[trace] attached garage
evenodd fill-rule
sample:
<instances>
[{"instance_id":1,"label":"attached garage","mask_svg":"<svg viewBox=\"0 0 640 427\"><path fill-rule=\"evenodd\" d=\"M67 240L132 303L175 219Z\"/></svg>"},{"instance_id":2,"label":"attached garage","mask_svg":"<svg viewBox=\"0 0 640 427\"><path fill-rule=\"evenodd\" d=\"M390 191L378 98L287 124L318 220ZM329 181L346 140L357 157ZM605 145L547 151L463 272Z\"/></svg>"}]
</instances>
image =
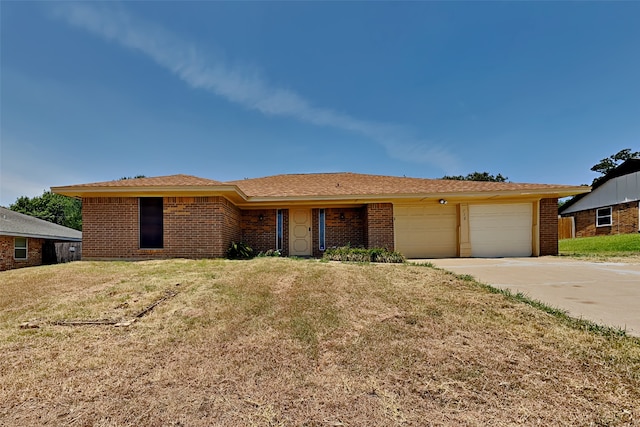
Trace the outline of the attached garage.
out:
<instances>
[{"instance_id":1,"label":"attached garage","mask_svg":"<svg viewBox=\"0 0 640 427\"><path fill-rule=\"evenodd\" d=\"M532 255L532 243L533 207L531 203L469 205L469 219L471 250L471 257L527 257Z\"/></svg>"},{"instance_id":2,"label":"attached garage","mask_svg":"<svg viewBox=\"0 0 640 427\"><path fill-rule=\"evenodd\" d=\"M395 205L394 210L395 248L409 258L446 258L458 256L457 243L457 209L455 205L418 206L409 206Z\"/></svg>"}]
</instances>

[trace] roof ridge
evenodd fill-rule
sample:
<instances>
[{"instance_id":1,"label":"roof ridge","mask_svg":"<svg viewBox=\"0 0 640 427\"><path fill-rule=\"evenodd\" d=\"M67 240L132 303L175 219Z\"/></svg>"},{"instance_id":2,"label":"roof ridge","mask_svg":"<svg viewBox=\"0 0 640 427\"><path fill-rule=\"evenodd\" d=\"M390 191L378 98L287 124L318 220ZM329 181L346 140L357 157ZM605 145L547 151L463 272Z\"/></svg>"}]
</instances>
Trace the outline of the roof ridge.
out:
<instances>
[{"instance_id":1,"label":"roof ridge","mask_svg":"<svg viewBox=\"0 0 640 427\"><path fill-rule=\"evenodd\" d=\"M138 184L144 186L156 182L162 185L162 181L169 181L167 185L171 186L172 185L170 181L183 180L201 181L201 185L211 184L222 185L225 183L208 178L204 178L193 175L183 174L173 174L171 175L167 175L147 177L116 179L112 180L65 186L59 188L78 187L134 187Z\"/></svg>"},{"instance_id":2,"label":"roof ridge","mask_svg":"<svg viewBox=\"0 0 640 427\"><path fill-rule=\"evenodd\" d=\"M344 175L367 176L375 177L392 178L405 178L409 179L432 180L437 180L437 178L410 177L405 175L401 176L395 175L386 175L370 173L363 173L357 172L344 171L340 172L313 172L291 173L287 173L249 178L247 177L240 179L225 181L225 183L240 182L250 180L255 180L280 177L304 176L325 175L323 176L334 175Z\"/></svg>"}]
</instances>

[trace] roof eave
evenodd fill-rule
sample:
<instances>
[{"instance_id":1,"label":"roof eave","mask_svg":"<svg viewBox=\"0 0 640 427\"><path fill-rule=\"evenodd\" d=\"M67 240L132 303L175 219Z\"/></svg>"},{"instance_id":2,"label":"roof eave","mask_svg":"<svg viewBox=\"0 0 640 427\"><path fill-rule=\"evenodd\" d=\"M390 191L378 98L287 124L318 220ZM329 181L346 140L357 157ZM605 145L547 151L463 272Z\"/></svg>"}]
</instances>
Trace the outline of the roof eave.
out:
<instances>
[{"instance_id":1,"label":"roof eave","mask_svg":"<svg viewBox=\"0 0 640 427\"><path fill-rule=\"evenodd\" d=\"M37 238L51 240L57 240L66 241L81 242L83 237L76 238L72 237L67 237L55 235L51 235L32 233L17 232L5 231L0 231L0 235L8 236L13 237L18 237Z\"/></svg>"},{"instance_id":2,"label":"roof eave","mask_svg":"<svg viewBox=\"0 0 640 427\"><path fill-rule=\"evenodd\" d=\"M548 189L508 190L494 191L458 192L403 193L399 194L349 195L328 195L306 196L250 196L244 205L250 206L258 204L262 205L271 204L292 203L341 202L359 203L400 200L420 200L448 198L453 199L478 199L517 198L542 198L555 197L560 198L591 191L589 187L560 187Z\"/></svg>"},{"instance_id":3,"label":"roof eave","mask_svg":"<svg viewBox=\"0 0 640 427\"><path fill-rule=\"evenodd\" d=\"M483 199L537 197L556 197L560 198L590 192L592 187L554 187L550 188L454 192L456 191L401 193L369 194L321 195L283 196L248 196L236 185L231 185L205 186L173 186L151 187L144 186L124 187L89 187L81 186L51 187L51 192L75 198L92 197L132 197L161 196L190 197L220 195L228 198L239 206L250 206L287 203L301 204L305 203L330 202L370 203L378 201L405 200L421 200L433 198L472 199Z\"/></svg>"},{"instance_id":4,"label":"roof eave","mask_svg":"<svg viewBox=\"0 0 640 427\"><path fill-rule=\"evenodd\" d=\"M120 197L166 196L196 196L229 195L233 198L246 200L247 196L237 186L232 185L208 186L163 186L153 187L143 186L121 187L87 187L81 186L59 187L51 187L51 191L54 193L76 198L91 197L105 197L109 196Z\"/></svg>"}]
</instances>

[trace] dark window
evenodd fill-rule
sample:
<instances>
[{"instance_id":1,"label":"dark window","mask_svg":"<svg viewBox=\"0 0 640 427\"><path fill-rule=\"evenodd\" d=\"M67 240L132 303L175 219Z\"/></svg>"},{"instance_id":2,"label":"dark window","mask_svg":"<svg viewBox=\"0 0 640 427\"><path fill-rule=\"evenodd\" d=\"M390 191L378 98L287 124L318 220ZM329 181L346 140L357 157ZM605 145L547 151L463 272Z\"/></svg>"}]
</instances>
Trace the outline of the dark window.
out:
<instances>
[{"instance_id":1,"label":"dark window","mask_svg":"<svg viewBox=\"0 0 640 427\"><path fill-rule=\"evenodd\" d=\"M27 259L27 238L23 237L16 237L14 240L14 258L16 259L23 260Z\"/></svg>"},{"instance_id":2,"label":"dark window","mask_svg":"<svg viewBox=\"0 0 640 427\"><path fill-rule=\"evenodd\" d=\"M155 249L163 248L163 198L148 197L150 198L140 198L140 248Z\"/></svg>"},{"instance_id":3,"label":"dark window","mask_svg":"<svg viewBox=\"0 0 640 427\"><path fill-rule=\"evenodd\" d=\"M277 210L277 220L276 241L276 250L282 250L283 240L283 213L281 209Z\"/></svg>"},{"instance_id":4,"label":"dark window","mask_svg":"<svg viewBox=\"0 0 640 427\"><path fill-rule=\"evenodd\" d=\"M606 207L597 209L596 214L596 227L605 226L612 226L612 207Z\"/></svg>"},{"instance_id":5,"label":"dark window","mask_svg":"<svg viewBox=\"0 0 640 427\"><path fill-rule=\"evenodd\" d=\"M325 209L319 209L319 247L320 251L324 251L325 249Z\"/></svg>"}]
</instances>

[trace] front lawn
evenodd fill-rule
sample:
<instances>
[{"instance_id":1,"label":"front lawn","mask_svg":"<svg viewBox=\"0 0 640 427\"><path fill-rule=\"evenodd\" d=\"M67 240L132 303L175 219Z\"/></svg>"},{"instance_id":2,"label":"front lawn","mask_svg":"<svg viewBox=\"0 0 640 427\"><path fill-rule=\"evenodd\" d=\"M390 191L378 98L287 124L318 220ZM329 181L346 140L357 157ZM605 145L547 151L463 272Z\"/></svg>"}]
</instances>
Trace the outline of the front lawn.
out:
<instances>
[{"instance_id":1,"label":"front lawn","mask_svg":"<svg viewBox=\"0 0 640 427\"><path fill-rule=\"evenodd\" d=\"M559 251L561 255L586 256L602 255L605 256L631 256L640 254L640 234L619 234L621 235L602 236L567 239L559 240Z\"/></svg>"},{"instance_id":2,"label":"front lawn","mask_svg":"<svg viewBox=\"0 0 640 427\"><path fill-rule=\"evenodd\" d=\"M0 425L194 426L239 425L374 426L587 425L630 426L640 418L640 340L613 333L595 333L573 326L547 313L490 290L467 278L424 266L404 264L348 264L277 258L258 258L250 261L178 260L136 262L81 262L0 272ZM70 323L61 326L59 320L130 320L159 300L159 304L129 326Z\"/></svg>"}]
</instances>

